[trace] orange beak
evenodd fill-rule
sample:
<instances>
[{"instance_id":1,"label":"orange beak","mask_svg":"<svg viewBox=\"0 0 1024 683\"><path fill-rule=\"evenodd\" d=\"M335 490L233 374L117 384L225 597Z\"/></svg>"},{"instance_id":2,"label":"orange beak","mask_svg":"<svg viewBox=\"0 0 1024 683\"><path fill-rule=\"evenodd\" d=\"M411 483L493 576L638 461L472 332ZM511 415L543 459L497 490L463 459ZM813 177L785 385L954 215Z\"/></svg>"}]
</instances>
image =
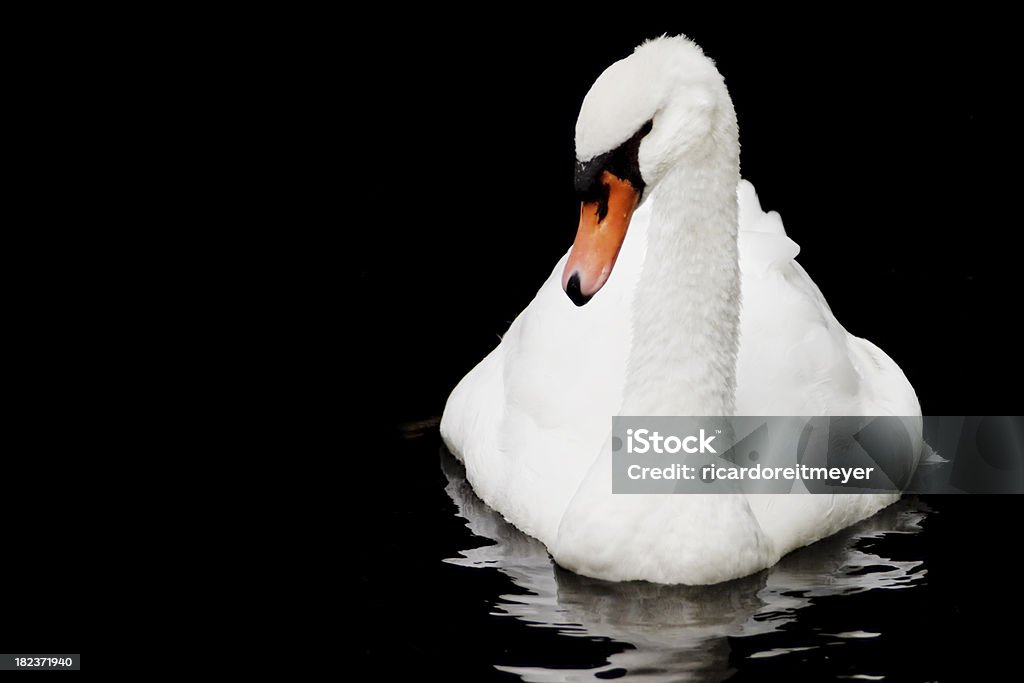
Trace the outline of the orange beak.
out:
<instances>
[{"instance_id":1,"label":"orange beak","mask_svg":"<svg viewBox=\"0 0 1024 683\"><path fill-rule=\"evenodd\" d=\"M569 297L577 306L581 306L591 299L608 280L623 242L633 213L636 208L640 193L628 182L605 170L600 181L608 190L607 204L596 202L582 203L578 231L562 276L562 285Z\"/></svg>"}]
</instances>

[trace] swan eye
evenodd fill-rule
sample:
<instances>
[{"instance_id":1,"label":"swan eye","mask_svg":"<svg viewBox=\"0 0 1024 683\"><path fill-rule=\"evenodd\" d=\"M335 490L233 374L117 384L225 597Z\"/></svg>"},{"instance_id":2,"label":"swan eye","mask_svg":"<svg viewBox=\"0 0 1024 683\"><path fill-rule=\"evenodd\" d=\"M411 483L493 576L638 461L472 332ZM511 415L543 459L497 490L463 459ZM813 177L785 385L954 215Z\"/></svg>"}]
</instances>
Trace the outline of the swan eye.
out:
<instances>
[{"instance_id":1,"label":"swan eye","mask_svg":"<svg viewBox=\"0 0 1024 683\"><path fill-rule=\"evenodd\" d=\"M653 127L653 119L646 122L627 140L614 149L584 162L577 161L575 176L575 186L577 197L583 203L597 203L600 218L606 215L609 189L601 180L603 173L607 171L617 177L630 183L641 194L646 186L639 169L638 155L641 142Z\"/></svg>"}]
</instances>

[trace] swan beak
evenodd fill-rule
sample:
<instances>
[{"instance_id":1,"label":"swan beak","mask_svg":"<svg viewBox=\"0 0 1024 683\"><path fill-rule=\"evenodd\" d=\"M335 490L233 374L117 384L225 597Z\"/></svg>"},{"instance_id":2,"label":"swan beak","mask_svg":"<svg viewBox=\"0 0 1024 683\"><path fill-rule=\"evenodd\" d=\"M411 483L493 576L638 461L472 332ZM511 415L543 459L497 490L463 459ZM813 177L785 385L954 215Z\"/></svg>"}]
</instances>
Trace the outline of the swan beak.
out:
<instances>
[{"instance_id":1,"label":"swan beak","mask_svg":"<svg viewBox=\"0 0 1024 683\"><path fill-rule=\"evenodd\" d=\"M631 217L637 205L640 193L628 182L607 171L603 171L601 182L608 190L607 202L582 202L578 231L562 276L562 287L576 306L583 306L600 290L610 276L627 231Z\"/></svg>"}]
</instances>

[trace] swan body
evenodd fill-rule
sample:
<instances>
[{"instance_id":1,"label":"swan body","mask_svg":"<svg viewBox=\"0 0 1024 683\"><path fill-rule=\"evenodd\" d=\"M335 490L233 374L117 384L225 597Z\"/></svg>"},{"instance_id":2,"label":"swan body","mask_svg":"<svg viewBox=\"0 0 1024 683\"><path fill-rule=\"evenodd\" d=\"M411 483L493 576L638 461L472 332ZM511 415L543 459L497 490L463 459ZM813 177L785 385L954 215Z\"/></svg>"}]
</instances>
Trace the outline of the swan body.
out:
<instances>
[{"instance_id":1,"label":"swan body","mask_svg":"<svg viewBox=\"0 0 1024 683\"><path fill-rule=\"evenodd\" d=\"M899 495L612 495L611 490L611 415L921 415L915 392L898 366L877 347L846 332L807 273L795 260L800 248L786 235L779 214L763 212L752 184L738 178L738 139L732 105L717 69L692 42L680 37L651 41L604 73L586 98L577 128L577 156L585 163L626 140L649 119L653 122L635 153L639 173L633 183L647 188L629 223L611 273L584 307L566 297L574 256L567 253L494 350L461 381L448 399L440 430L448 449L465 464L467 477L481 499L525 533L543 542L557 563L580 574L608 580L646 580L663 583L710 584L751 574L776 563L783 555L866 518L897 499Z\"/></svg>"}]
</instances>

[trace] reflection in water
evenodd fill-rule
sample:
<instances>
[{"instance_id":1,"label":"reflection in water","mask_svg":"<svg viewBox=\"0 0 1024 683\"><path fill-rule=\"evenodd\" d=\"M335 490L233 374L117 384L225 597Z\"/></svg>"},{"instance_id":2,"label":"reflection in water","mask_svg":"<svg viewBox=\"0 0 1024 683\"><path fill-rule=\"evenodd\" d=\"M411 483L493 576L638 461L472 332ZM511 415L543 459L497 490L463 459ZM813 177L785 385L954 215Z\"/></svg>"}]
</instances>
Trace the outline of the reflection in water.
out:
<instances>
[{"instance_id":1,"label":"reflection in water","mask_svg":"<svg viewBox=\"0 0 1024 683\"><path fill-rule=\"evenodd\" d=\"M926 572L920 561L896 561L871 553L862 541L892 533L916 534L927 509L920 502L904 500L857 525L784 557L779 564L754 576L710 587L667 586L643 582L613 583L582 577L555 566L541 543L519 532L477 498L466 479L462 465L442 449L441 465L449 481L446 490L473 533L496 542L492 545L461 551L461 557L446 560L456 565L497 569L526 591L526 595L502 595L495 606L498 614L510 616L536 626L551 628L568 637L605 637L626 645L627 649L611 656L606 666L588 670L571 670L497 666L528 681L571 681L616 677L625 671L631 680L666 681L720 679L729 673L730 647L726 637L747 637L770 633L797 618L797 612L819 597L847 595L880 589L902 589L922 583ZM755 650L748 658L767 658L879 635L861 630L818 634L816 641L795 647Z\"/></svg>"}]
</instances>

